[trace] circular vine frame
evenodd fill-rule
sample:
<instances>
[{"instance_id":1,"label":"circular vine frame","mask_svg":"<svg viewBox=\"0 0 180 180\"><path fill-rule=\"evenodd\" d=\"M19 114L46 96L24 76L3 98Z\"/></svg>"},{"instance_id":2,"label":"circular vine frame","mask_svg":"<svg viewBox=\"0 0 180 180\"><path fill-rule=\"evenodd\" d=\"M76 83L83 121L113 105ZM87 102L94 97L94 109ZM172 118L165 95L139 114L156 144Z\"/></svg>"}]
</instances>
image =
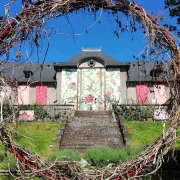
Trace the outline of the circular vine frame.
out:
<instances>
[{"instance_id":1,"label":"circular vine frame","mask_svg":"<svg viewBox=\"0 0 180 180\"><path fill-rule=\"evenodd\" d=\"M144 27L149 44L159 43L162 48L171 52L171 68L173 72L173 76L171 86L171 95L168 104L168 110L174 112L170 119L171 125L166 132L165 132L158 138L154 142L135 158L122 164L121 166L114 167L110 167L103 169L97 169L93 175L94 176L89 175L70 164L50 164L45 162L39 157L35 155L13 142L9 136L9 130L5 125L1 123L0 128L1 131L0 138L3 143L9 151L15 155L21 164L26 164L32 171L31 175L38 174L49 179L104 179L120 180L132 177L139 177L149 174L144 171L146 167L153 166L155 170L149 173L156 172L162 164L164 155L169 151L176 139L176 135L178 127L180 124L179 114L180 108L179 109L180 99L178 92L180 89L179 79L180 81L180 52L179 48L176 44L176 38L166 29L160 26L157 21L142 8L133 2L132 3L127 0L118 0L114 1L106 0L91 0L93 1L86 0L82 1L70 0L60 0L56 1L42 0L33 4L29 3L24 5L23 10L10 21L6 25L0 36L0 55L7 53L16 44L27 39L35 28L36 32L33 42L37 45L38 43L38 39L41 35L37 32L43 27L44 19L60 16L84 8L88 8L94 12L102 8L104 10L111 11L111 13L121 12L125 14L126 16L131 15L135 17L137 21L142 23Z\"/></svg>"}]
</instances>

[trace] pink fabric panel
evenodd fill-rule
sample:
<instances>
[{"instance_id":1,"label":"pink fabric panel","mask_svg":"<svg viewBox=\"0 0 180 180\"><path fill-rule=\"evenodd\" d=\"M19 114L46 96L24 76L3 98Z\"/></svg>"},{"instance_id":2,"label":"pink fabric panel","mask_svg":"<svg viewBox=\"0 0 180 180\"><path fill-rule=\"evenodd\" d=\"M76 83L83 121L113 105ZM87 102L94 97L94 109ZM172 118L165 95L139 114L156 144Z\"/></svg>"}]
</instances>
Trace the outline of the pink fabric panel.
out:
<instances>
[{"instance_id":1,"label":"pink fabric panel","mask_svg":"<svg viewBox=\"0 0 180 180\"><path fill-rule=\"evenodd\" d=\"M23 85L22 85L18 87L18 104L29 104L29 86Z\"/></svg>"},{"instance_id":2,"label":"pink fabric panel","mask_svg":"<svg viewBox=\"0 0 180 180\"><path fill-rule=\"evenodd\" d=\"M41 86L36 86L36 103L39 104L47 104L47 86L39 85Z\"/></svg>"},{"instance_id":3,"label":"pink fabric panel","mask_svg":"<svg viewBox=\"0 0 180 180\"><path fill-rule=\"evenodd\" d=\"M166 101L167 100L165 86L163 85L154 85L154 89L155 99L157 104L164 104Z\"/></svg>"},{"instance_id":4,"label":"pink fabric panel","mask_svg":"<svg viewBox=\"0 0 180 180\"><path fill-rule=\"evenodd\" d=\"M148 89L147 85L136 85L136 100L137 104L147 104L148 102Z\"/></svg>"}]
</instances>

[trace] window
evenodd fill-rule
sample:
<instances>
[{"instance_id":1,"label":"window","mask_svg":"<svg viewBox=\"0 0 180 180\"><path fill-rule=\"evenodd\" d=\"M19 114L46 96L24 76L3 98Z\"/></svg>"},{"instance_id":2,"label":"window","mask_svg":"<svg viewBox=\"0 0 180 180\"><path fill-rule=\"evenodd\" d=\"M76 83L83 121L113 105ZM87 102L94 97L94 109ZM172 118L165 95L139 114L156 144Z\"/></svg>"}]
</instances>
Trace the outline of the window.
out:
<instances>
[{"instance_id":1,"label":"window","mask_svg":"<svg viewBox=\"0 0 180 180\"><path fill-rule=\"evenodd\" d=\"M30 78L33 74L33 72L31 71L23 71L25 76L25 78Z\"/></svg>"},{"instance_id":2,"label":"window","mask_svg":"<svg viewBox=\"0 0 180 180\"><path fill-rule=\"evenodd\" d=\"M165 103L167 99L165 86L163 85L154 85L154 90L156 103L159 104L164 104Z\"/></svg>"},{"instance_id":3,"label":"window","mask_svg":"<svg viewBox=\"0 0 180 180\"><path fill-rule=\"evenodd\" d=\"M36 86L36 104L43 104L43 105L47 104L47 86L43 85L40 85Z\"/></svg>"},{"instance_id":4,"label":"window","mask_svg":"<svg viewBox=\"0 0 180 180\"><path fill-rule=\"evenodd\" d=\"M95 61L91 59L91 60L88 61L88 65L91 67L94 67L96 63Z\"/></svg>"},{"instance_id":5,"label":"window","mask_svg":"<svg viewBox=\"0 0 180 180\"><path fill-rule=\"evenodd\" d=\"M18 104L21 104L19 105L24 104L29 104L29 93L30 89L29 86L25 85L21 85L19 86L18 87Z\"/></svg>"},{"instance_id":6,"label":"window","mask_svg":"<svg viewBox=\"0 0 180 180\"><path fill-rule=\"evenodd\" d=\"M137 104L147 104L148 102L148 89L147 85L136 85L136 100Z\"/></svg>"}]
</instances>

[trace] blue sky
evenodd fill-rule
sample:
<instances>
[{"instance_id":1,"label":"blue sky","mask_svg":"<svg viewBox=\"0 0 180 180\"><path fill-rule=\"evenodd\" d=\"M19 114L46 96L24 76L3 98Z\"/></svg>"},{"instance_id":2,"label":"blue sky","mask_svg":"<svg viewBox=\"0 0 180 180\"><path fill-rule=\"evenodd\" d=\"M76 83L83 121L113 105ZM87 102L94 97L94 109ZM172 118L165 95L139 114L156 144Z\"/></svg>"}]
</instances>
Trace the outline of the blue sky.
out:
<instances>
[{"instance_id":1,"label":"blue sky","mask_svg":"<svg viewBox=\"0 0 180 180\"><path fill-rule=\"evenodd\" d=\"M133 61L133 55L137 55L144 49L146 44L146 40L142 32L139 29L137 33L132 34L128 31L120 34L119 40L114 34L114 31L116 27L116 24L111 16L104 12L97 12L96 19L100 18L101 24L97 23L89 29L87 33L84 30L95 22L94 14L86 15L81 13L68 15L68 18L72 25L75 34L79 34L82 33L82 35L72 37L71 35L63 35L66 34L72 34L72 29L70 25L67 25L67 17L61 17L55 20L51 20L47 23L47 27L53 27L54 30L57 30L58 34L50 36L50 46L46 60L47 61L59 62L68 60L71 57L81 51L82 47L88 47L88 48L101 46L103 51L116 59L120 61ZM164 23L174 22L168 16L168 11L164 9L164 0L136 0L136 3L143 7L148 13L154 12L155 16L160 11L165 17ZM10 12L12 16L20 12L21 8L21 0L17 0L11 7ZM40 56L40 61L42 61L44 57L45 51L47 45L46 41L42 41L41 51ZM0 0L0 15L4 15L4 5L8 0ZM16 46L11 52L11 58L15 58ZM35 53L31 58L32 61L37 61L37 57ZM123 17L122 24L127 25L125 20ZM27 47L27 52L29 49Z\"/></svg>"}]
</instances>

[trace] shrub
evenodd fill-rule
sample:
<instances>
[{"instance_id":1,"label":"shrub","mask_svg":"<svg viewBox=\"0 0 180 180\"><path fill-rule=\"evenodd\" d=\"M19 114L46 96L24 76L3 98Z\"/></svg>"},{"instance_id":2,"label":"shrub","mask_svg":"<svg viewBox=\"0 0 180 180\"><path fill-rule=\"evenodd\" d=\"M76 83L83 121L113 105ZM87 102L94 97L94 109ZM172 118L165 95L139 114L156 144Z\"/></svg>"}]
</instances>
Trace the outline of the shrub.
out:
<instances>
[{"instance_id":1,"label":"shrub","mask_svg":"<svg viewBox=\"0 0 180 180\"><path fill-rule=\"evenodd\" d=\"M114 149L107 147L97 147L90 149L85 153L84 158L93 166L98 167L102 167L106 166L111 163L115 165L118 165L136 155L142 150L138 149L134 150L136 149L131 149L130 146L119 149Z\"/></svg>"},{"instance_id":2,"label":"shrub","mask_svg":"<svg viewBox=\"0 0 180 180\"><path fill-rule=\"evenodd\" d=\"M116 164L120 164L120 161L121 159L126 157L127 155L127 153L126 152L122 152L122 155L120 151L121 150L112 149L108 147L96 147L94 148L93 148L89 150L85 153L85 156L84 156L87 161L93 166L100 167L106 166L111 163Z\"/></svg>"},{"instance_id":3,"label":"shrub","mask_svg":"<svg viewBox=\"0 0 180 180\"><path fill-rule=\"evenodd\" d=\"M154 107L148 106L138 105L134 106L118 105L119 106L114 106L114 109L116 113L120 116L121 116L125 117L123 118L129 121L142 121L146 119L147 118L152 118L153 116L154 111Z\"/></svg>"},{"instance_id":4,"label":"shrub","mask_svg":"<svg viewBox=\"0 0 180 180\"><path fill-rule=\"evenodd\" d=\"M79 152L75 150L58 150L60 151L56 151L49 154L48 159L50 161L55 161L58 157L58 160L63 161L71 160L73 161L77 161L81 160L81 156Z\"/></svg>"}]
</instances>

